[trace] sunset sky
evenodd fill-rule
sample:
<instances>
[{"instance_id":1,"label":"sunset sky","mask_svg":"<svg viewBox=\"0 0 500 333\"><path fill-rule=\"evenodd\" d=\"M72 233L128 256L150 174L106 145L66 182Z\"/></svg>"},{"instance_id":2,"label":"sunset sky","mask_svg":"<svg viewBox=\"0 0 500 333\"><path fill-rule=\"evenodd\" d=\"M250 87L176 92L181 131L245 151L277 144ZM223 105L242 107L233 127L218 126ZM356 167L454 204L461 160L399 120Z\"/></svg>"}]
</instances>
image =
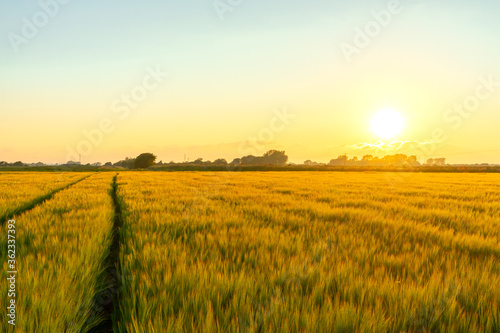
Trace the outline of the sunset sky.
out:
<instances>
[{"instance_id":1,"label":"sunset sky","mask_svg":"<svg viewBox=\"0 0 500 333\"><path fill-rule=\"evenodd\" d=\"M361 158L365 154L384 155L398 153L417 155L420 161L433 157L446 157L449 163L500 163L500 19L500 2L494 0L464 1L430 1L244 0L234 7L226 1L198 0L146 0L70 1L42 0L38 1L1 1L0 6L0 90L0 160L31 162L60 163L77 158L72 152L80 152L84 163L115 161L144 152L153 152L163 161L203 158L209 161L222 156L228 160L252 153L260 155L270 148L285 150L293 162L300 163L307 159L325 163L343 153ZM373 129L373 116L389 111L402 117L403 127L395 136L384 138ZM388 118L388 128L394 119Z\"/></svg>"}]
</instances>

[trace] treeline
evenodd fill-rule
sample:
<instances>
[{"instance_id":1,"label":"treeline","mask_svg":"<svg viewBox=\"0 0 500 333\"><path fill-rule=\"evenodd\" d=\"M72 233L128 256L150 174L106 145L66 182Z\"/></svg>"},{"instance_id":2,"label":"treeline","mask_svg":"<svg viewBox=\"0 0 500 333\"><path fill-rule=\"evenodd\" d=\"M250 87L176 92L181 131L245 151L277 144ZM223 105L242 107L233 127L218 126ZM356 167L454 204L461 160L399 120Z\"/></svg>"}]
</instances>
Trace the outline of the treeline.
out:
<instances>
[{"instance_id":1,"label":"treeline","mask_svg":"<svg viewBox=\"0 0 500 333\"><path fill-rule=\"evenodd\" d=\"M236 158L229 163L224 158L217 159L212 162L208 160L206 161L201 158L199 158L191 162L185 162L177 163L175 162L163 163L160 161L156 166L172 166L176 165L181 166L187 166L191 165L202 166L229 166L233 167L238 166L261 166L265 165L276 166L282 166L286 165L288 161L288 157L285 153L285 151L271 150L260 156L248 155L240 158Z\"/></svg>"},{"instance_id":2,"label":"treeline","mask_svg":"<svg viewBox=\"0 0 500 333\"><path fill-rule=\"evenodd\" d=\"M26 165L23 162L19 161L13 163L9 163L4 161L0 161L0 167L21 167Z\"/></svg>"},{"instance_id":3,"label":"treeline","mask_svg":"<svg viewBox=\"0 0 500 333\"><path fill-rule=\"evenodd\" d=\"M308 160L301 164L288 163L288 156L284 151L270 150L261 156L248 155L240 158L236 158L229 163L226 159L220 158L213 161L204 160L200 158L193 161L164 163L163 161L156 162L157 156L151 153L143 153L134 158L128 157L115 163L109 162L103 164L97 163L82 165L78 162L70 161L63 165L49 166L42 163L26 164L19 161L14 163L0 162L0 168L12 170L36 169L41 170L57 168L72 170L112 170L117 168L132 169L176 170L180 171L185 170L237 171L278 170L312 170L316 171L329 170L360 170L364 168L383 171L394 170L420 170L427 171L432 170L454 172L475 172L482 169L486 172L498 172L499 166L490 165L486 163L470 165L448 165L445 158L430 158L424 163L420 163L415 155L398 154L381 157L370 155L365 155L359 160L357 156L350 158L346 155L341 155L327 163L320 163Z\"/></svg>"},{"instance_id":4,"label":"treeline","mask_svg":"<svg viewBox=\"0 0 500 333\"><path fill-rule=\"evenodd\" d=\"M262 156L256 156L250 155L234 159L232 162L228 163L226 159L220 158L213 161L203 160L203 157L190 162L179 162L179 163L172 161L168 163L161 161L155 164L156 156L150 153L145 153L140 155L136 158L126 158L113 164L107 162L105 166L123 167L129 169L138 169L147 168L153 166L157 167L178 165L179 166L231 166L272 165L279 166L286 165L288 158L284 151L270 150Z\"/></svg>"},{"instance_id":5,"label":"treeline","mask_svg":"<svg viewBox=\"0 0 500 333\"><path fill-rule=\"evenodd\" d=\"M338 158L332 160L327 164L314 162L310 160L305 161L303 165L314 166L324 165L335 166L393 166L397 167L402 166L422 166L420 165L429 166L446 166L446 159L444 158L428 159L426 163L422 164L418 161L415 155L408 156L404 154L396 154L394 155L388 155L381 158L371 155L365 155L362 159L358 159L358 157L354 157L350 159L345 155L338 156Z\"/></svg>"},{"instance_id":6,"label":"treeline","mask_svg":"<svg viewBox=\"0 0 500 333\"><path fill-rule=\"evenodd\" d=\"M473 166L427 166L423 165L414 167L408 166L402 166L398 167L394 166L331 166L326 164L314 166L302 165L291 165L289 164L281 166L273 165L241 165L235 166L230 164L224 165L216 165L212 164L200 165L176 163L172 164L155 165L147 170L156 171L199 171L224 172L222 171L237 172L266 171L291 171L342 172L401 172L444 173L500 173L500 167L496 166L483 166L479 165Z\"/></svg>"}]
</instances>

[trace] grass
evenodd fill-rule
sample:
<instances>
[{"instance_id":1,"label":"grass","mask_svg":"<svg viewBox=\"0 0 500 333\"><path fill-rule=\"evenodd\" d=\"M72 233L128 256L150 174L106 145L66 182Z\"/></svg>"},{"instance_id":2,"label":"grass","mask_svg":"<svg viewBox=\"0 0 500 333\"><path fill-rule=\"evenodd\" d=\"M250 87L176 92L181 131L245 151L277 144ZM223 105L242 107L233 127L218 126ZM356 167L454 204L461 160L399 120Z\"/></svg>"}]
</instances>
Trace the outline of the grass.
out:
<instances>
[{"instance_id":1,"label":"grass","mask_svg":"<svg viewBox=\"0 0 500 333\"><path fill-rule=\"evenodd\" d=\"M99 323L102 319L95 302L95 296L104 286L105 281L100 280L106 267L102 264L109 251L111 240L114 212L113 202L109 192L111 188L113 174L104 173L93 175L89 178L57 193L49 200L25 213L14 217L16 221L16 243L17 293L16 298L17 310L16 331L25 332L84 332ZM5 260L0 277L0 294L7 301L7 264ZM2 240L0 250L1 257L6 258L7 241ZM1 332L13 332L12 326L5 323ZM6 318L6 307L1 306L0 318Z\"/></svg>"},{"instance_id":2,"label":"grass","mask_svg":"<svg viewBox=\"0 0 500 333\"><path fill-rule=\"evenodd\" d=\"M114 328L121 332L205 331L210 332L297 332L301 331L340 332L499 332L500 274L498 237L500 233L500 180L498 175L459 174L307 173L122 173L118 179L124 215L120 261L124 276L132 276L131 281L123 281L124 292L120 302L121 319Z\"/></svg>"}]
</instances>

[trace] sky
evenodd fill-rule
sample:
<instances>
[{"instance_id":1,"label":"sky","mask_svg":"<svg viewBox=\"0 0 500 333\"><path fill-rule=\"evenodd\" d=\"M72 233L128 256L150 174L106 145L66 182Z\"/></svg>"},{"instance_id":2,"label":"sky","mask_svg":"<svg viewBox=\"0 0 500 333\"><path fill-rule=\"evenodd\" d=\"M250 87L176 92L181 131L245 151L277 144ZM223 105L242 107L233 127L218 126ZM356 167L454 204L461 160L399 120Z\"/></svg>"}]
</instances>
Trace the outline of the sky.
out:
<instances>
[{"instance_id":1,"label":"sky","mask_svg":"<svg viewBox=\"0 0 500 333\"><path fill-rule=\"evenodd\" d=\"M421 162L429 158L446 157L449 163L500 163L500 43L498 39L500 2L492 0L392 0L388 1L290 0L141 0L85 0L29 0L0 2L0 160L31 162L60 163L81 158L83 163L115 161L152 151L162 161L231 159L249 154L260 155L270 149L285 150L291 161L297 163L307 160L326 162L342 154L361 157L367 154L382 156L397 153L416 155ZM398 113L405 123L397 135L386 139L373 129L372 118L381 113ZM393 122L389 117L385 125L391 127Z\"/></svg>"}]
</instances>

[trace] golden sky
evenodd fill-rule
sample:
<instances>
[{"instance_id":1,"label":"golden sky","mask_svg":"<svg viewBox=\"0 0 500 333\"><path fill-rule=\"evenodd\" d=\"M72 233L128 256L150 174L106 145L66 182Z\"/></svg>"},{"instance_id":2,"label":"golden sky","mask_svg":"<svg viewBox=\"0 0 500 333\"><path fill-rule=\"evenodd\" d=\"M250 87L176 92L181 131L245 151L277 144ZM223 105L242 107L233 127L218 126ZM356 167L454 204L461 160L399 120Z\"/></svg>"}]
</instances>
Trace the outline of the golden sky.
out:
<instances>
[{"instance_id":1,"label":"golden sky","mask_svg":"<svg viewBox=\"0 0 500 333\"><path fill-rule=\"evenodd\" d=\"M285 150L293 163L308 159L325 163L343 153L355 156L401 153L417 155L421 162L428 158L445 156L450 163L500 162L500 111L500 44L498 40L500 3L490 0L471 2L433 1L356 1L349 3L338 1L249 1L222 11L210 2L188 1L103 1L90 0L45 8L35 1L0 4L0 20L2 59L0 63L1 114L0 160L31 162L62 163L81 154L83 163L115 161L144 152L153 152L163 161L203 158L209 160L221 157L229 160L248 154L261 154L272 148ZM373 116L391 109L405 121L399 134L385 139L373 131ZM393 120L387 119L387 128L391 128Z\"/></svg>"}]
</instances>

